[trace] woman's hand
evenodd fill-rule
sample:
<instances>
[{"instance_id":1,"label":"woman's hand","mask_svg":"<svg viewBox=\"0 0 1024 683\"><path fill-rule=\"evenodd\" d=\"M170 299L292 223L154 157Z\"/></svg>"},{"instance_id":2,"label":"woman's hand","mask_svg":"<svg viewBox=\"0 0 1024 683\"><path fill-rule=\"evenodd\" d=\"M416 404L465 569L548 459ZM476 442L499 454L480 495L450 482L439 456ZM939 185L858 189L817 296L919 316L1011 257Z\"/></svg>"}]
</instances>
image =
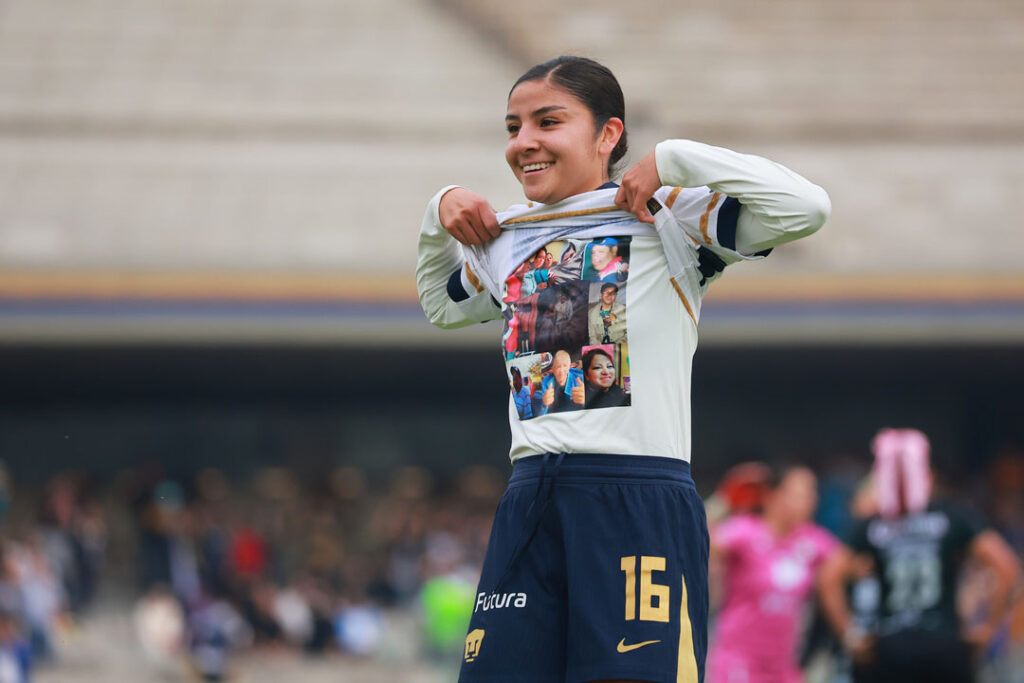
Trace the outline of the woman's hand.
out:
<instances>
[{"instance_id":1,"label":"woman's hand","mask_svg":"<svg viewBox=\"0 0 1024 683\"><path fill-rule=\"evenodd\" d=\"M439 217L442 225L453 238L465 245L480 245L500 235L500 230L495 211L483 196L465 189L456 187L445 193L439 203Z\"/></svg>"},{"instance_id":2,"label":"woman's hand","mask_svg":"<svg viewBox=\"0 0 1024 683\"><path fill-rule=\"evenodd\" d=\"M639 221L653 224L654 220L647 206L647 202L662 185L657 169L655 153L653 150L625 174L615 198L615 204L621 208L635 215Z\"/></svg>"},{"instance_id":3,"label":"woman's hand","mask_svg":"<svg viewBox=\"0 0 1024 683\"><path fill-rule=\"evenodd\" d=\"M554 383L551 383L547 390L545 390L542 396L542 405L546 407L550 407L554 402Z\"/></svg>"},{"instance_id":4,"label":"woman's hand","mask_svg":"<svg viewBox=\"0 0 1024 683\"><path fill-rule=\"evenodd\" d=\"M865 666L871 664L875 656L875 637L857 626L848 626L843 635L842 642L844 648L852 661L861 666Z\"/></svg>"}]
</instances>

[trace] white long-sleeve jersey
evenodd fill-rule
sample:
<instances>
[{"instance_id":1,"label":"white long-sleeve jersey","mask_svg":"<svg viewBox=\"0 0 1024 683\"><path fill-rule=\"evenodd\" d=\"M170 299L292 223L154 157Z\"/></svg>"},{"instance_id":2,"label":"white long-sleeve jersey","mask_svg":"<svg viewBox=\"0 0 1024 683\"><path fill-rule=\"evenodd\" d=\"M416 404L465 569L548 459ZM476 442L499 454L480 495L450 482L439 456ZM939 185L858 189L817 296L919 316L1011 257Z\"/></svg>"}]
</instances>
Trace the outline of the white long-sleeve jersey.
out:
<instances>
[{"instance_id":1,"label":"white long-sleeve jersey","mask_svg":"<svg viewBox=\"0 0 1024 683\"><path fill-rule=\"evenodd\" d=\"M447 329L503 317L502 349L510 379L517 374L528 391L510 397L511 459L548 452L615 453L690 459L690 384L701 302L710 284L730 262L763 258L773 247L813 233L827 220L831 206L826 192L787 168L763 158L687 140L669 140L656 146L657 169L664 186L654 194L659 206L653 227L614 207L615 188L587 192L550 205L516 205L498 215L503 233L483 246L463 247L447 234L438 217L439 200L451 187L443 188L429 203L420 232L417 282L422 309L433 324ZM600 339L586 322L591 311L619 310L626 306L626 333ZM572 302L573 317L555 324L556 304ZM615 307L601 298L614 294Z\"/></svg>"}]
</instances>

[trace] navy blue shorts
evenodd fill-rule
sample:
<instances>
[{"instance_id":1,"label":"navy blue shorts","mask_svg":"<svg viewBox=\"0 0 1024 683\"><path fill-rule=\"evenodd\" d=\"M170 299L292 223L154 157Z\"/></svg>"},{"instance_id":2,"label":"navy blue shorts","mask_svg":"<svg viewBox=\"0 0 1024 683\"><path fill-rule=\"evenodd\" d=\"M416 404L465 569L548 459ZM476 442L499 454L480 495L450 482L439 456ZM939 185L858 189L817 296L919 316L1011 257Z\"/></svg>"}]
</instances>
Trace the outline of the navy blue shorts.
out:
<instances>
[{"instance_id":1,"label":"navy blue shorts","mask_svg":"<svg viewBox=\"0 0 1024 683\"><path fill-rule=\"evenodd\" d=\"M708 536L703 502L696 491L686 462L669 458L597 454L548 455L524 457L517 462L495 517L465 647L459 683L583 683L597 680L624 679L665 683L703 682L707 640L708 594L707 590Z\"/></svg>"}]
</instances>

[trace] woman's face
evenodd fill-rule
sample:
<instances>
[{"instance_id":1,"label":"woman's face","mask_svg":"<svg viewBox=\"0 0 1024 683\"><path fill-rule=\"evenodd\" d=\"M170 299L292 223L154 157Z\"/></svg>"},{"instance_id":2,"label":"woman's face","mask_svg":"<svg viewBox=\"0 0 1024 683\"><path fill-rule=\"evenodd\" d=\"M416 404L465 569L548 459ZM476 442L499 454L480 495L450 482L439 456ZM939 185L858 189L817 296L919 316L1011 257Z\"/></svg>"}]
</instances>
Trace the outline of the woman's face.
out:
<instances>
[{"instance_id":1,"label":"woman's face","mask_svg":"<svg viewBox=\"0 0 1024 683\"><path fill-rule=\"evenodd\" d=\"M805 522L812 518L818 502L816 477L812 471L804 467L797 467L788 471L773 494L780 501L787 516L792 522Z\"/></svg>"},{"instance_id":2,"label":"woman's face","mask_svg":"<svg viewBox=\"0 0 1024 683\"><path fill-rule=\"evenodd\" d=\"M618 118L610 119L600 130L596 130L593 115L582 102L562 88L544 79L521 83L510 93L506 119L508 134L506 159L515 176L523 186L527 199L543 203L553 203L574 195L594 190L608 180L607 171L608 157L621 135L622 123Z\"/></svg>"},{"instance_id":3,"label":"woman's face","mask_svg":"<svg viewBox=\"0 0 1024 683\"><path fill-rule=\"evenodd\" d=\"M616 373L614 364L610 358L602 354L595 354L585 372L586 379L592 384L600 387L604 389L611 387L614 382Z\"/></svg>"}]
</instances>

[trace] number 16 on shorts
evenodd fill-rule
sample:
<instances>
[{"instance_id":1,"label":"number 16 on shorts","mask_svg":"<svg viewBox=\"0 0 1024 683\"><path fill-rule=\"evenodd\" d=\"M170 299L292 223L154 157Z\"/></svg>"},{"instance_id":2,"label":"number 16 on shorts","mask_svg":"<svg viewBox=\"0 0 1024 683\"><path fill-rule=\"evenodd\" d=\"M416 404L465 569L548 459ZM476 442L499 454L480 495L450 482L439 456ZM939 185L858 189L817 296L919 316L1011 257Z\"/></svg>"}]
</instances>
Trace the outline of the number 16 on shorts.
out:
<instances>
[{"instance_id":1,"label":"number 16 on shorts","mask_svg":"<svg viewBox=\"0 0 1024 683\"><path fill-rule=\"evenodd\" d=\"M654 582L653 572L664 572L666 568L666 558L657 556L625 556L620 558L620 569L625 575L625 621L635 620L668 623L670 619L670 586ZM639 610L637 604L639 596Z\"/></svg>"}]
</instances>

